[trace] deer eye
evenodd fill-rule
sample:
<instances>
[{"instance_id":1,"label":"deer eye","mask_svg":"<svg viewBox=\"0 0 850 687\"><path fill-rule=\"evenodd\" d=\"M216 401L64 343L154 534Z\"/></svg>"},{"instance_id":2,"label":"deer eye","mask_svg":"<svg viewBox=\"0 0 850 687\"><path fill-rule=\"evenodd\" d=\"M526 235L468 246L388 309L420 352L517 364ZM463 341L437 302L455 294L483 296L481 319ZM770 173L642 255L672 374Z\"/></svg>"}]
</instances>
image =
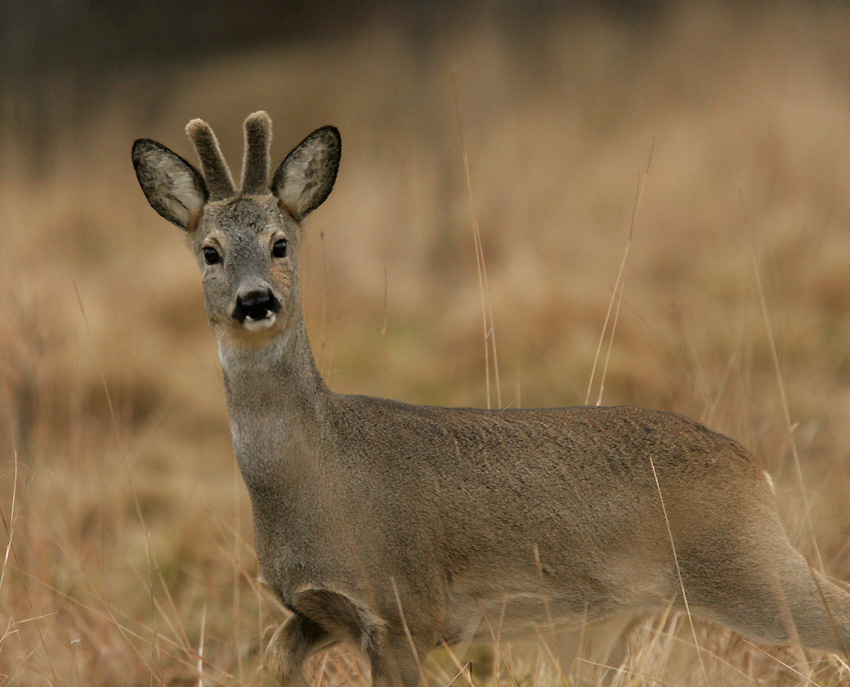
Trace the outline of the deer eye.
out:
<instances>
[{"instance_id":1,"label":"deer eye","mask_svg":"<svg viewBox=\"0 0 850 687\"><path fill-rule=\"evenodd\" d=\"M218 251L214 248L206 245L203 249L204 258L207 265L212 265L217 264L221 262L221 257Z\"/></svg>"},{"instance_id":2,"label":"deer eye","mask_svg":"<svg viewBox=\"0 0 850 687\"><path fill-rule=\"evenodd\" d=\"M272 251L272 255L276 258L282 258L286 256L287 252L287 240L284 238L279 238L273 245Z\"/></svg>"}]
</instances>

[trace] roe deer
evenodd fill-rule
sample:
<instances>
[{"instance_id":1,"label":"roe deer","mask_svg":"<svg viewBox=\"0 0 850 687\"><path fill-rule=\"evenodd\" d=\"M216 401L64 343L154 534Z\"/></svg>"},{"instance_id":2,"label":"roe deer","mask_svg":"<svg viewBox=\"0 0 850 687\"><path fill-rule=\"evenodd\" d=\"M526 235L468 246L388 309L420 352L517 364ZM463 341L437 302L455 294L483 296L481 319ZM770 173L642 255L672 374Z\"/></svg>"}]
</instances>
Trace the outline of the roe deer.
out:
<instances>
[{"instance_id":1,"label":"roe deer","mask_svg":"<svg viewBox=\"0 0 850 687\"><path fill-rule=\"evenodd\" d=\"M263 578L292 613L271 638L266 657L280 684L308 687L301 666L310 654L340 641L355 642L370 660L374 685L415 687L420 679L419 659L442 643L491 638L487 620L507 637L549 627L550 618L560 626L599 620L619 612L673 606L719 622L765 643L795 644L845 655L850 645L850 595L817 571L792 547L780 523L770 477L737 442L673 413L625 407L589 407L492 411L407 405L393 400L334 394L325 384L314 363L301 310L299 260L304 218L324 201L335 183L341 150L338 129L328 126L313 132L291 151L269 179L270 118L260 111L246 118L242 184L237 190L211 128L198 118L187 125L203 173L158 142L137 139L132 155L139 182L152 208L187 234L202 272L206 313L216 337L224 378L234 449L252 502L257 554Z\"/></svg>"}]
</instances>

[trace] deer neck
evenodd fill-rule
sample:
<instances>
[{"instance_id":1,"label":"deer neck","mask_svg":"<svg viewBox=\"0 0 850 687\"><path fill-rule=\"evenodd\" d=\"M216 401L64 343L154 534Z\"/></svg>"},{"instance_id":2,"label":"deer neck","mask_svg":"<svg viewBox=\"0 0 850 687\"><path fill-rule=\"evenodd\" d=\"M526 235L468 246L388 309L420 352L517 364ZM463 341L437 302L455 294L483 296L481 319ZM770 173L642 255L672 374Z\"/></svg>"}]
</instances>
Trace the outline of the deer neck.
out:
<instances>
[{"instance_id":1,"label":"deer neck","mask_svg":"<svg viewBox=\"0 0 850 687\"><path fill-rule=\"evenodd\" d=\"M315 364L303 320L299 317L285 334L263 347L252 348L230 344L219 339L219 354L222 365L234 447L241 470L248 486L265 483L275 474L285 473L291 478L300 467L313 467L321 445L333 395L325 384Z\"/></svg>"}]
</instances>

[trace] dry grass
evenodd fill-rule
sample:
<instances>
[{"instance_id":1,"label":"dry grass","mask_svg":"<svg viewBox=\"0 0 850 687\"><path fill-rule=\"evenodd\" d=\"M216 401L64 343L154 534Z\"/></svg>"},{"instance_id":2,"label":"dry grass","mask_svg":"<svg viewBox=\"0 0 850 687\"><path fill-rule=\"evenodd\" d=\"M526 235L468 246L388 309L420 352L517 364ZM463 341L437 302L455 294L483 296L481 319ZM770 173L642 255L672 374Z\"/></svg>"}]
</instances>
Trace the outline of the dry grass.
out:
<instances>
[{"instance_id":1,"label":"dry grass","mask_svg":"<svg viewBox=\"0 0 850 687\"><path fill-rule=\"evenodd\" d=\"M275 118L277 158L319 124L336 123L344 138L343 165L335 193L310 222L305 268L305 308L317 361L334 389L451 405L487 405L476 254L452 84L455 75L497 339L502 405L582 404L629 232L639 179L655 146L631 245L623 300L605 379L603 402L682 411L747 444L776 478L783 517L793 541L815 561L804 502L828 573L850 580L850 193L850 8L823 3L740 10L686 4L648 27L585 16L512 37L483 25L445 36L428 50L408 46L380 28L340 43L289 48L176 67L155 92L135 93L135 74L122 74L74 134L50 132L56 144L37 179L21 174L30 154L4 129L0 178L0 505L0 685L198 685L250 685L269 684L258 656L282 610L257 586L248 501L233 459L214 343L204 320L196 268L178 233L150 211L134 179L128 153L133 138L148 135L189 156L181 127L195 115L216 126L229 159L239 159L239 124L248 112L264 107ZM696 634L711 685L850 684L850 671L834 659L751 645L729 631L697 621ZM634 630L619 685L703 685L687 619L659 613ZM592 637L581 632L571 641L583 659L558 671L548 640L501 647L495 664L500 685L594 684L600 674ZM362 666L351 653L335 652L312 661L313 685L366 684ZM426 670L446 685L462 668L445 655ZM789 433L772 351L774 344L793 431Z\"/></svg>"}]
</instances>

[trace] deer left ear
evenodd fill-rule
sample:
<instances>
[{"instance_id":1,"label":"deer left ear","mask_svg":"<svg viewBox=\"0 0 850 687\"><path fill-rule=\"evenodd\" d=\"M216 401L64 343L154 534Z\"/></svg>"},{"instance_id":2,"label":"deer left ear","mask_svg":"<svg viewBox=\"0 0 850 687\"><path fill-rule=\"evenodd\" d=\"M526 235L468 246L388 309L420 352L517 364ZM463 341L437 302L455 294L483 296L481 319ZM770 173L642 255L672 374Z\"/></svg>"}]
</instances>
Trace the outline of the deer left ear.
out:
<instances>
[{"instance_id":1,"label":"deer left ear","mask_svg":"<svg viewBox=\"0 0 850 687\"><path fill-rule=\"evenodd\" d=\"M338 130L332 126L326 126L315 131L302 141L293 151L288 154L275 173L271 186L272 191L291 215L299 221L316 208L327 198L333 187L337 174L341 153L341 140Z\"/></svg>"}]
</instances>

